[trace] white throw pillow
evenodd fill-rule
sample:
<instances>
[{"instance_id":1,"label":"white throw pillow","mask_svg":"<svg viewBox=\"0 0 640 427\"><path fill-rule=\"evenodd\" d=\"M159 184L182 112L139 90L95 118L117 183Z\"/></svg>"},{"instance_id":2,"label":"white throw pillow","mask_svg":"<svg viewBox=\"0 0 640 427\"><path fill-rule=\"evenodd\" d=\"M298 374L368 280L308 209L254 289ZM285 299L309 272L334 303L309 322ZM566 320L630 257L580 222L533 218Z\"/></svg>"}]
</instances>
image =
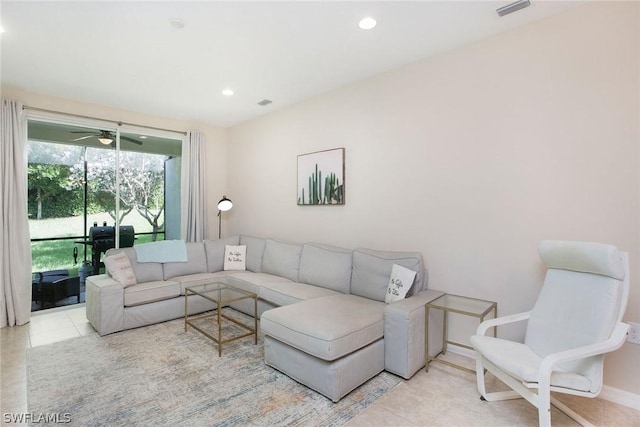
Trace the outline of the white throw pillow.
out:
<instances>
[{"instance_id":1,"label":"white throw pillow","mask_svg":"<svg viewBox=\"0 0 640 427\"><path fill-rule=\"evenodd\" d=\"M232 246L234 245L225 245L224 270L246 270L246 245Z\"/></svg>"},{"instance_id":2,"label":"white throw pillow","mask_svg":"<svg viewBox=\"0 0 640 427\"><path fill-rule=\"evenodd\" d=\"M390 303L404 299L407 293L413 284L416 274L416 272L399 265L393 264L390 278L385 299L385 303Z\"/></svg>"},{"instance_id":3,"label":"white throw pillow","mask_svg":"<svg viewBox=\"0 0 640 427\"><path fill-rule=\"evenodd\" d=\"M113 279L120 283L124 287L126 287L137 284L136 278L129 259L125 253L121 252L116 254L105 257L104 262L106 269Z\"/></svg>"}]
</instances>

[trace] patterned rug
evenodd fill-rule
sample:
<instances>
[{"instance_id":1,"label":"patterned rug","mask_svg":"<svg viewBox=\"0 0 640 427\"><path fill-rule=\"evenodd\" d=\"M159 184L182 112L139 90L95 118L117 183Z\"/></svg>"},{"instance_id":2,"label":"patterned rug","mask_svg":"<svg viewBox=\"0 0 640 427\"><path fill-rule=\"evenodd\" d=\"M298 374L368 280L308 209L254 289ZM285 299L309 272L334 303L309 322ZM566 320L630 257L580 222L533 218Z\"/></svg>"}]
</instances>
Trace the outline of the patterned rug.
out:
<instances>
[{"instance_id":1,"label":"patterned rug","mask_svg":"<svg viewBox=\"0 0 640 427\"><path fill-rule=\"evenodd\" d=\"M342 425L362 411L402 381L397 377L384 372L367 382L335 404L323 396L303 386L264 364L262 336L256 346L249 337L224 345L222 357L218 357L217 345L191 327L185 334L183 320L172 321L101 337L92 335L27 350L28 409L31 414L58 414L59 419L71 418L71 425L116 426L152 425L157 426L219 426L250 425L325 426ZM230 309L225 309L228 314L239 318L247 317ZM227 326L222 334L235 333L234 326Z\"/></svg>"}]
</instances>

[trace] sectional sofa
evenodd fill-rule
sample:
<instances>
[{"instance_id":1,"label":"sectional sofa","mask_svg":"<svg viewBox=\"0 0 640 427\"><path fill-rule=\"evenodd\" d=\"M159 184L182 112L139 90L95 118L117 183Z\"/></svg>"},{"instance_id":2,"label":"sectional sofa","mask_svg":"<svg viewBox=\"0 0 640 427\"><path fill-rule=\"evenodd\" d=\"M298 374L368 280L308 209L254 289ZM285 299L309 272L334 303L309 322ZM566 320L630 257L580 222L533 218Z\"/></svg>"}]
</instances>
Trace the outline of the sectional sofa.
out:
<instances>
[{"instance_id":1,"label":"sectional sofa","mask_svg":"<svg viewBox=\"0 0 640 427\"><path fill-rule=\"evenodd\" d=\"M218 280L258 294L258 313L254 313L253 301L232 302L233 308L259 318L261 331L265 337L265 362L311 388L336 401L381 371L386 370L407 379L424 366L425 332L425 304L440 296L444 292L426 289L426 272L421 254L416 252L393 252L364 249L347 249L315 243L297 243L252 237L243 235L186 244L188 262L137 262L135 248L111 249L105 256L125 253L135 274L136 284L125 287L108 274L86 277L86 310L89 323L102 335L178 318L184 316L184 293L187 286ZM384 302L393 264L399 265L417 272L405 299L388 304ZM242 246L246 248L245 270L224 270L225 248L229 246ZM189 296L189 315L214 309L212 303L197 296ZM430 334L429 348L435 356L442 348L442 335ZM432 310L430 314L431 325L442 324L442 314ZM430 331L441 331L437 326Z\"/></svg>"}]
</instances>

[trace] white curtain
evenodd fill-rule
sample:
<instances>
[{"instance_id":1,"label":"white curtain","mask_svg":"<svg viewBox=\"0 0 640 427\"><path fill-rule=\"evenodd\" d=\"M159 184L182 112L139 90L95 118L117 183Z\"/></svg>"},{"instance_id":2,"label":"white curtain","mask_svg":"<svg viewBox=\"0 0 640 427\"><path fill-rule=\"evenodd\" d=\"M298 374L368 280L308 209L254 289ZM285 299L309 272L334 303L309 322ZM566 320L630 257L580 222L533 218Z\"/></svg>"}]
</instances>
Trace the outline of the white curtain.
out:
<instances>
[{"instance_id":1,"label":"white curtain","mask_svg":"<svg viewBox=\"0 0 640 427\"><path fill-rule=\"evenodd\" d=\"M29 322L31 313L31 253L27 206L27 170L26 123L21 104L15 101L1 99L2 113L0 120L0 186L2 193L0 204L2 212L0 219L0 286L1 327L19 325Z\"/></svg>"},{"instance_id":2,"label":"white curtain","mask_svg":"<svg viewBox=\"0 0 640 427\"><path fill-rule=\"evenodd\" d=\"M181 199L182 197L181 222L183 239L188 242L202 241L208 237L206 194L206 157L205 136L198 132L189 132L187 139L182 145Z\"/></svg>"}]
</instances>

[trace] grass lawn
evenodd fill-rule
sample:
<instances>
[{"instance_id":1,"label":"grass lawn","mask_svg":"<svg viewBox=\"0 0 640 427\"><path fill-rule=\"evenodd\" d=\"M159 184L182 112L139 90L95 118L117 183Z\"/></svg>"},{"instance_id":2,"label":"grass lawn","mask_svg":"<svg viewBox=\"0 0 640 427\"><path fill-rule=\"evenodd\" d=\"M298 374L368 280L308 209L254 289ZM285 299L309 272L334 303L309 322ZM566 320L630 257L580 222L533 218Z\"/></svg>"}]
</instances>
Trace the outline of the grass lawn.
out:
<instances>
[{"instance_id":1,"label":"grass lawn","mask_svg":"<svg viewBox=\"0 0 640 427\"><path fill-rule=\"evenodd\" d=\"M32 254L32 272L62 269L68 269L71 275L77 275L78 269L82 264L84 257L84 245L75 243L75 239L69 240L31 242ZM83 223L83 217L60 218L39 220L29 220L31 238L66 237L82 235ZM138 214L131 213L123 220L122 225L133 225L136 232L148 232L152 231L148 222ZM94 221L100 224L104 221L112 222L110 217L106 214L96 214L89 216L88 221L90 227ZM144 243L152 241L152 235L145 235L136 237L136 244ZM75 246L78 251L77 265L73 261L73 250ZM91 248L87 248L87 260L91 261ZM159 238L164 238L164 234L160 234Z\"/></svg>"},{"instance_id":2,"label":"grass lawn","mask_svg":"<svg viewBox=\"0 0 640 427\"><path fill-rule=\"evenodd\" d=\"M41 220L29 219L29 226L32 239L37 238L63 237L78 236L83 235L83 216L74 216L72 217L43 219ZM140 215L136 211L126 215L120 225L133 225L136 232L151 232L153 227ZM88 227L92 226L94 222L101 226L105 220L109 226L115 223L107 213L99 213L97 214L88 215L87 221ZM162 216L159 222L163 222Z\"/></svg>"}]
</instances>

